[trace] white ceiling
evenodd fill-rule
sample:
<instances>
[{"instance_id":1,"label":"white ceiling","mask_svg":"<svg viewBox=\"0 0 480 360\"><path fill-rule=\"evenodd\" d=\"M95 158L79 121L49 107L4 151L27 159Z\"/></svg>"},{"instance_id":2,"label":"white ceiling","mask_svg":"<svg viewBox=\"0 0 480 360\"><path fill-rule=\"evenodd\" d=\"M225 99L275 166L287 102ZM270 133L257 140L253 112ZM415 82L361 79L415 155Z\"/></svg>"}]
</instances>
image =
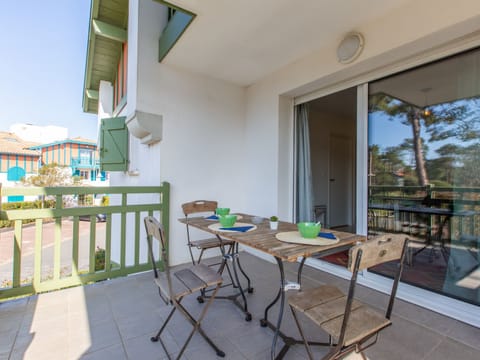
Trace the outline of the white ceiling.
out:
<instances>
[{"instance_id":1,"label":"white ceiling","mask_svg":"<svg viewBox=\"0 0 480 360\"><path fill-rule=\"evenodd\" d=\"M299 0L171 0L174 4L198 15L193 22L162 62L241 85L250 85L269 74L321 48L332 41L339 42L346 33L359 29L362 25L384 15L413 0Z\"/></svg>"}]
</instances>

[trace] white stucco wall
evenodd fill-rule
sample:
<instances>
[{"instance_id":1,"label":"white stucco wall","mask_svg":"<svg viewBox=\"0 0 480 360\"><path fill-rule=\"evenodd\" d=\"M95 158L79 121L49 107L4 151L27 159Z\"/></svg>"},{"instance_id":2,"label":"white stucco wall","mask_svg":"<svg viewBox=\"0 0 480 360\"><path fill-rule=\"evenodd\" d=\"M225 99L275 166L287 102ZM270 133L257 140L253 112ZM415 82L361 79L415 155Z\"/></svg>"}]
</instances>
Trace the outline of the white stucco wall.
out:
<instances>
[{"instance_id":1,"label":"white stucco wall","mask_svg":"<svg viewBox=\"0 0 480 360\"><path fill-rule=\"evenodd\" d=\"M137 176L116 172L111 174L111 185L158 185L165 180L171 184L170 256L173 264L186 262L190 260L186 244L185 227L176 220L182 216L181 203L199 199L217 200L221 206L229 207L234 211L242 211L245 207L245 154L243 150L245 146L245 89L225 82L201 76L163 65L158 62L158 40L166 19L165 8L158 3L150 0L131 0L130 4L129 41L128 96L127 106L121 113L127 116L137 110L162 116L162 141L152 145L141 144L140 140L130 135L130 170L139 171ZM195 232L196 237L206 236Z\"/></svg>"}]
</instances>

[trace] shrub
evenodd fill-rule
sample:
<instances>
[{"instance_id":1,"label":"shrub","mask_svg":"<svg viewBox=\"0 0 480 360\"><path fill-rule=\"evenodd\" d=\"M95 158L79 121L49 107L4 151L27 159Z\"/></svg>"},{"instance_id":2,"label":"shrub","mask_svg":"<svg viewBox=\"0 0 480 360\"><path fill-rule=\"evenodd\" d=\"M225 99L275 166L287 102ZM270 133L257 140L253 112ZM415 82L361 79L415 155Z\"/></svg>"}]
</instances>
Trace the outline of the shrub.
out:
<instances>
[{"instance_id":1,"label":"shrub","mask_svg":"<svg viewBox=\"0 0 480 360\"><path fill-rule=\"evenodd\" d=\"M78 197L78 205L81 206L90 206L94 204L93 197L93 195L89 194L79 194Z\"/></svg>"},{"instance_id":2,"label":"shrub","mask_svg":"<svg viewBox=\"0 0 480 360\"><path fill-rule=\"evenodd\" d=\"M108 195L104 195L103 197L102 195L101 205L104 206L109 206L109 197Z\"/></svg>"},{"instance_id":3,"label":"shrub","mask_svg":"<svg viewBox=\"0 0 480 360\"><path fill-rule=\"evenodd\" d=\"M105 270L105 250L97 246L95 253L95 271Z\"/></svg>"}]
</instances>

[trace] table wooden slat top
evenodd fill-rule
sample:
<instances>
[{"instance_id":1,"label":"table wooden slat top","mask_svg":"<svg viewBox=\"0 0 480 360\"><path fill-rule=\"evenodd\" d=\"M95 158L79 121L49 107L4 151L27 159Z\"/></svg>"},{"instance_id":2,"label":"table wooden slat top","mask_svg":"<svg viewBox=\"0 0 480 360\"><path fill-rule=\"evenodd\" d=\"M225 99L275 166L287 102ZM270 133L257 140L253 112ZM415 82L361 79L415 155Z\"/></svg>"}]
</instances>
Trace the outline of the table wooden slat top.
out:
<instances>
[{"instance_id":1,"label":"table wooden slat top","mask_svg":"<svg viewBox=\"0 0 480 360\"><path fill-rule=\"evenodd\" d=\"M190 226L194 227L207 232L219 235L224 239L236 241L240 244L245 245L276 257L284 261L295 262L300 257L308 257L327 250L356 244L357 242L367 240L365 236L328 229L327 231L333 233L340 241L330 245L309 245L289 243L278 240L275 236L277 233L297 230L296 224L280 221L277 230L270 230L268 218L264 220L261 224L254 224L258 227L254 230L246 232L229 232L215 231L208 228L213 222L202 217L189 217L188 222ZM242 223L252 223L252 215L242 214L237 214L242 216ZM186 218L180 218L179 222L186 223Z\"/></svg>"}]
</instances>

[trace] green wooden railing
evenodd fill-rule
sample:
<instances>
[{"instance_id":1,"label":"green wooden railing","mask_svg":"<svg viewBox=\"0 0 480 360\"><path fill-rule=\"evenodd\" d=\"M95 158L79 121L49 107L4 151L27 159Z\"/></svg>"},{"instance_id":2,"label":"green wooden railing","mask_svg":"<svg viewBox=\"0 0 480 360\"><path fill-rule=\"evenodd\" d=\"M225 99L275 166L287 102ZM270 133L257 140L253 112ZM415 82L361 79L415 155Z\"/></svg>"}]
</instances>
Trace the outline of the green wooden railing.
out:
<instances>
[{"instance_id":1,"label":"green wooden railing","mask_svg":"<svg viewBox=\"0 0 480 360\"><path fill-rule=\"evenodd\" d=\"M1 278L0 301L13 297L60 289L143 271L151 269L150 258L141 252L141 245L143 229L143 216L150 215L158 216L164 225L167 239L169 232L169 183L162 183L161 186L129 187L64 187L36 188L28 187L0 188L2 197L22 195L26 198L52 198L56 199L54 208L19 210L6 210L0 212L0 219L14 221L12 245L13 249L11 263L12 274L9 282ZM33 260L33 273L29 279L22 275L22 248L26 226L35 226ZM111 206L72 207L68 208L64 207L65 198L90 194L109 194ZM104 234L105 238L104 253L104 266L99 270L95 265L96 256L97 214L105 214ZM46 223L54 227L52 243L53 249L52 263L46 265L42 256L45 239L43 234ZM62 258L62 244L66 236L62 232L65 222L71 222L72 233L67 235L71 241L71 256L67 259L69 271L62 273L61 262L65 263L65 257ZM88 241L88 269L79 269L79 249L81 241ZM79 236L80 220L89 217L89 236ZM112 247L114 243L119 251L112 259ZM46 277L43 266L52 269L51 273ZM112 227L117 230L118 236L112 238ZM34 225L25 225L25 220L34 221ZM127 226L127 216L130 220Z\"/></svg>"}]
</instances>

